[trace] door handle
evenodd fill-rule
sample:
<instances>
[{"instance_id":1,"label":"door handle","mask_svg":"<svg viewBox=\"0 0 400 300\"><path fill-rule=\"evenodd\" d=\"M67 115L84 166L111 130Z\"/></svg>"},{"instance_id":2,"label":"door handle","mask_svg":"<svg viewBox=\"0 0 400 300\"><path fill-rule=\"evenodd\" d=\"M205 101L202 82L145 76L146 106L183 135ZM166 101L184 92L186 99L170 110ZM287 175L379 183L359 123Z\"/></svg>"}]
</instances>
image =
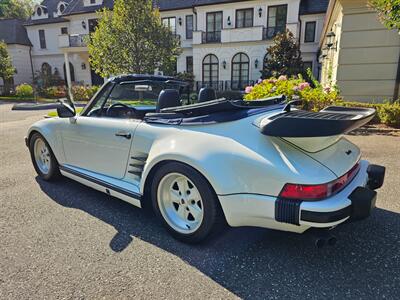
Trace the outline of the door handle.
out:
<instances>
[{"instance_id":1,"label":"door handle","mask_svg":"<svg viewBox=\"0 0 400 300\"><path fill-rule=\"evenodd\" d=\"M118 137L123 137L127 139L131 139L132 136L130 135L132 134L124 131L119 131L121 132L118 132L114 135Z\"/></svg>"}]
</instances>

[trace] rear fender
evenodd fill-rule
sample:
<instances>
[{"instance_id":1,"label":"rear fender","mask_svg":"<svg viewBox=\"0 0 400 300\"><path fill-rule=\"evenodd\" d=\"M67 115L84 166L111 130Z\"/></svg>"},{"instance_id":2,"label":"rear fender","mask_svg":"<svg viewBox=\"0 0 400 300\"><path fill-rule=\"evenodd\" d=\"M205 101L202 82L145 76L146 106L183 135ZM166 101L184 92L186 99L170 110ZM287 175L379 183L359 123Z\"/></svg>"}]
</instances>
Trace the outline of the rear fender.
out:
<instances>
[{"instance_id":1,"label":"rear fender","mask_svg":"<svg viewBox=\"0 0 400 300\"><path fill-rule=\"evenodd\" d=\"M150 147L148 158L142 176L140 189L143 194L147 177L154 167L161 162L170 160L182 162L196 169L208 180L218 195L224 195L240 193L247 193L277 196L286 182L306 183L311 182L316 184L328 182L337 178L332 172L310 157L285 143L274 143L268 141L270 147L264 149L257 152L232 139L219 136L207 135L205 140L198 133L189 139L185 134L171 136L155 141ZM258 133L265 143L266 138Z\"/></svg>"}]
</instances>

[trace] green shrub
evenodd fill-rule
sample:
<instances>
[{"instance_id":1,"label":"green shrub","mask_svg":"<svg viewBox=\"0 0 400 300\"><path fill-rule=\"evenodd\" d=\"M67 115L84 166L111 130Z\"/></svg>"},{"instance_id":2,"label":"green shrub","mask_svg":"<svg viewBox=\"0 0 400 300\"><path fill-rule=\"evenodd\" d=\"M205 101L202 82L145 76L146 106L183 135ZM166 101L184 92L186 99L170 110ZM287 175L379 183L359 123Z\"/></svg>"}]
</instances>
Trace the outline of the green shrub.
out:
<instances>
[{"instance_id":1,"label":"green shrub","mask_svg":"<svg viewBox=\"0 0 400 300\"><path fill-rule=\"evenodd\" d=\"M374 108L377 112L372 122L375 123L381 123L389 126L396 127L400 127L400 102L398 101L392 103L388 102L382 103L375 103L353 102L346 102L340 103L347 107L353 107Z\"/></svg>"},{"instance_id":2,"label":"green shrub","mask_svg":"<svg viewBox=\"0 0 400 300\"><path fill-rule=\"evenodd\" d=\"M73 86L72 89L72 93L74 101L81 102L86 102L90 100L93 96L99 89L99 87L97 86Z\"/></svg>"},{"instance_id":3,"label":"green shrub","mask_svg":"<svg viewBox=\"0 0 400 300\"><path fill-rule=\"evenodd\" d=\"M44 89L43 93L42 93L44 97L49 98L65 98L67 95L66 87L64 86L54 86Z\"/></svg>"},{"instance_id":4,"label":"green shrub","mask_svg":"<svg viewBox=\"0 0 400 300\"><path fill-rule=\"evenodd\" d=\"M385 124L389 126L398 127L400 127L400 102L396 101L398 102L391 103L387 102L378 106L377 114L381 122L381 123Z\"/></svg>"},{"instance_id":5,"label":"green shrub","mask_svg":"<svg viewBox=\"0 0 400 300\"><path fill-rule=\"evenodd\" d=\"M274 78L274 77L260 81L254 86L250 86L246 88L246 94L244 98L246 100L253 100L262 99L274 96L285 95L288 101L298 98L304 100L303 109L314 111L318 111L329 105L334 105L341 102L337 89L323 88L318 82L313 80L312 84L304 80L302 76L297 77L288 78L285 76L281 76L278 78Z\"/></svg>"},{"instance_id":6,"label":"green shrub","mask_svg":"<svg viewBox=\"0 0 400 300\"><path fill-rule=\"evenodd\" d=\"M22 98L26 98L33 97L34 91L32 86L28 84L22 84L16 87L16 96Z\"/></svg>"}]
</instances>

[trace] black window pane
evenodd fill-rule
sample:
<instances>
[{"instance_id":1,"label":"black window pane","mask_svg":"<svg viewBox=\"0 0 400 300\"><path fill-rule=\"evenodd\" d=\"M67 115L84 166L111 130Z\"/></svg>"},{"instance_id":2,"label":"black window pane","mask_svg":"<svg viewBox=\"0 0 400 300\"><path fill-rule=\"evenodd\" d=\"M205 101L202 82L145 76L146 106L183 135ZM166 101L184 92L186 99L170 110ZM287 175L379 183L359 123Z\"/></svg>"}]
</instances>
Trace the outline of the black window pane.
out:
<instances>
[{"instance_id":1,"label":"black window pane","mask_svg":"<svg viewBox=\"0 0 400 300\"><path fill-rule=\"evenodd\" d=\"M193 15L187 15L186 18L186 39L192 39L193 37Z\"/></svg>"},{"instance_id":2,"label":"black window pane","mask_svg":"<svg viewBox=\"0 0 400 300\"><path fill-rule=\"evenodd\" d=\"M41 49L45 49L46 47L45 31L43 30L39 30L40 47Z\"/></svg>"},{"instance_id":3,"label":"black window pane","mask_svg":"<svg viewBox=\"0 0 400 300\"><path fill-rule=\"evenodd\" d=\"M193 57L191 56L187 56L186 59L186 71L189 73L193 73Z\"/></svg>"},{"instance_id":4,"label":"black window pane","mask_svg":"<svg viewBox=\"0 0 400 300\"><path fill-rule=\"evenodd\" d=\"M316 27L316 23L315 21L313 22L306 22L305 29L305 42L314 42L315 40L315 33Z\"/></svg>"},{"instance_id":5,"label":"black window pane","mask_svg":"<svg viewBox=\"0 0 400 300\"><path fill-rule=\"evenodd\" d=\"M236 11L236 27L239 28L248 27L252 27L253 25L253 13L254 13L253 9L242 9Z\"/></svg>"}]
</instances>

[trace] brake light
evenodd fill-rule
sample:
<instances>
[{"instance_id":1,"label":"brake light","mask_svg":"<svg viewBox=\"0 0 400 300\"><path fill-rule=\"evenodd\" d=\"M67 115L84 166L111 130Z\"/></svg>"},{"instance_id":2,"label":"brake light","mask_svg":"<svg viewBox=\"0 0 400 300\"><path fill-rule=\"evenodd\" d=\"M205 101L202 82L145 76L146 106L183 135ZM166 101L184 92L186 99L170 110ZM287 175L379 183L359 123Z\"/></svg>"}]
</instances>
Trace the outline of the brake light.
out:
<instances>
[{"instance_id":1,"label":"brake light","mask_svg":"<svg viewBox=\"0 0 400 300\"><path fill-rule=\"evenodd\" d=\"M337 193L345 187L355 176L358 172L359 168L358 162L351 170L339 178L331 182L323 184L313 185L292 184L290 183L286 183L279 195L280 198L286 198L302 200L317 200L327 198Z\"/></svg>"}]
</instances>

